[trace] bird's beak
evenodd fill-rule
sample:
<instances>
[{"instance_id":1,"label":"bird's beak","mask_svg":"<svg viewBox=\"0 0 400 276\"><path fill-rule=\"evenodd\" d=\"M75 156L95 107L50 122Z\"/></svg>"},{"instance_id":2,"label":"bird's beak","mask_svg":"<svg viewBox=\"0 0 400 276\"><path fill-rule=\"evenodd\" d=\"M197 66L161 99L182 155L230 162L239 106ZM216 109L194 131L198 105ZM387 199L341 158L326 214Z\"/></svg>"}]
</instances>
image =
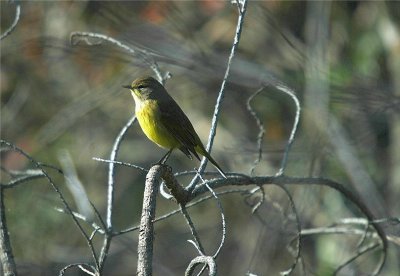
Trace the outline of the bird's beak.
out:
<instances>
[{"instance_id":1,"label":"bird's beak","mask_svg":"<svg viewBox=\"0 0 400 276\"><path fill-rule=\"evenodd\" d=\"M122 85L123 88L132 89L132 86L130 85Z\"/></svg>"}]
</instances>

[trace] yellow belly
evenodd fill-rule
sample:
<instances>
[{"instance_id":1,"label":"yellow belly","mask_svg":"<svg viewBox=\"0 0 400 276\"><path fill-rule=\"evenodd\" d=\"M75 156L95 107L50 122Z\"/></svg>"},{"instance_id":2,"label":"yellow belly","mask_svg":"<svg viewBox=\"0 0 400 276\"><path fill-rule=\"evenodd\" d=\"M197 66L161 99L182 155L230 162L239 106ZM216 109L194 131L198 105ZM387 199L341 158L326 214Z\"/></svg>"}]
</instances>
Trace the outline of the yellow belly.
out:
<instances>
[{"instance_id":1,"label":"yellow belly","mask_svg":"<svg viewBox=\"0 0 400 276\"><path fill-rule=\"evenodd\" d=\"M139 107L138 104L135 108L135 112L140 125L143 131L148 138L155 143L161 147L168 149L176 148L180 146L180 144L167 130L162 124L159 119L160 117L159 111L156 103L152 100L147 100L141 103Z\"/></svg>"}]
</instances>

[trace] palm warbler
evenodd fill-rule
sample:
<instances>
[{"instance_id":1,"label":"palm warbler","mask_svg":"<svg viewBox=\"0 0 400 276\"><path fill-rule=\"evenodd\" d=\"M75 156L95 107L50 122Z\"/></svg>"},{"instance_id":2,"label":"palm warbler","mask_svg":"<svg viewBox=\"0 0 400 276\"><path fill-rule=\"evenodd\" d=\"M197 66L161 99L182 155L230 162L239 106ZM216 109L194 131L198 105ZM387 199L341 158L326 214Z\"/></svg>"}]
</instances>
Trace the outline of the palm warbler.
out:
<instances>
[{"instance_id":1,"label":"palm warbler","mask_svg":"<svg viewBox=\"0 0 400 276\"><path fill-rule=\"evenodd\" d=\"M173 149L177 148L181 150L185 155L191 159L193 154L200 161L199 154L204 156L215 166L222 176L226 178L225 174L217 163L205 149L199 137L190 121L182 110L172 97L168 93L161 83L151 77L145 77L134 80L131 85L126 85L122 87L130 89L135 102L135 113L143 131L148 138L159 146L170 150L161 160L165 161L169 156Z\"/></svg>"}]
</instances>

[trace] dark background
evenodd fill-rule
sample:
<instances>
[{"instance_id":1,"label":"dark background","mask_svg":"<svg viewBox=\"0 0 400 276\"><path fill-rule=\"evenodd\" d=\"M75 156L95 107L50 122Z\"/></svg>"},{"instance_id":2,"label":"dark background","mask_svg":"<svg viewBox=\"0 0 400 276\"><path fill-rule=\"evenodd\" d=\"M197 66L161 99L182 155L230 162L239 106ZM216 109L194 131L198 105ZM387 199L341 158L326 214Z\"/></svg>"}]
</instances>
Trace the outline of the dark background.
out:
<instances>
[{"instance_id":1,"label":"dark background","mask_svg":"<svg viewBox=\"0 0 400 276\"><path fill-rule=\"evenodd\" d=\"M207 141L214 106L224 73L236 26L237 7L225 1L151 1L119 2L73 1L33 2L21 1L21 18L15 30L1 42L1 138L15 144L41 162L60 167L68 154L88 196L103 215L106 203L107 164L93 161L92 157L109 158L113 141L134 110L133 98L121 87L139 76L154 74L141 60L105 43L97 46L69 45L71 31L91 31L105 34L153 53L162 70L173 74L165 86L192 121L203 142ZM257 156L257 124L246 108L247 97L274 78L295 90L301 102L303 111L297 136L289 158L286 174L293 176L322 176L339 182L357 193L379 218L399 216L400 178L400 31L400 4L396 1L348 1L318 2L286 1L250 1L238 50L232 66L212 154L226 172L249 173ZM86 244L70 217L54 210L62 204L45 180L36 180L5 192L6 215L16 262L22 274L54 275L68 263L90 261L91 256ZM278 188L269 185L266 189L267 200L255 215L251 214L250 200L240 193L222 197L227 223L227 241L217 261L220 275L245 275L247 271L259 275L275 275L289 267L293 259L287 248L295 234L295 224L287 196ZM271 84L252 103L266 129L262 145L263 158L254 171L254 175L274 175L278 170L295 115L295 107L291 99ZM303 228L326 227L344 218L363 217L352 204L332 189L312 186L290 188ZM183 217L178 215L156 224L154 275L182 275L187 265L198 253L187 240L192 238ZM304 269L308 275L327 275L355 253L359 235L307 235L303 246ZM115 225L119 230L139 223L145 174L132 168L118 167L116 172ZM166 152L146 139L136 123L129 131L117 159L148 168ZM221 240L220 214L215 201L209 200L189 210L193 218L207 252L212 255ZM120 236L113 242L106 265L106 275L132 275L136 270L137 231ZM370 252L342 271L343 275L371 272L380 255ZM23 170L32 166L17 153L1 153L1 166L10 170ZM91 210L71 194L62 177L53 172L52 176L73 207L90 216ZM174 172L193 169L199 165L176 150L168 161ZM391 244L389 257L383 275L395 275L399 270L399 241ZM1 34L9 27L14 18L15 5L1 1ZM176 204L159 197L157 215L176 209ZM398 224L386 223L385 230L398 240L400 232ZM333 120L341 133L336 133L328 126ZM2 184L9 177L2 171ZM301 276L305 272L298 268L295 272ZM181 183L185 185L189 178L182 178Z\"/></svg>"}]
</instances>

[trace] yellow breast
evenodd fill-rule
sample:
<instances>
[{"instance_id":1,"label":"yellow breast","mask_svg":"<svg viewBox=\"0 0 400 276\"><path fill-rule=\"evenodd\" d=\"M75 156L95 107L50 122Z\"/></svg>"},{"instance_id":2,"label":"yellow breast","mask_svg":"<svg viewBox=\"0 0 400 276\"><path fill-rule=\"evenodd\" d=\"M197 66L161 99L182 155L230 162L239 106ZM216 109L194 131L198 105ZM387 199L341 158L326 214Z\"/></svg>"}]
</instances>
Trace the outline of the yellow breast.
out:
<instances>
[{"instance_id":1,"label":"yellow breast","mask_svg":"<svg viewBox=\"0 0 400 276\"><path fill-rule=\"evenodd\" d=\"M161 115L156 101L152 100L146 100L139 103L140 104L136 103L135 112L140 125L143 131L148 138L155 143L161 147L168 149L179 147L180 143L171 135L161 122L160 119Z\"/></svg>"}]
</instances>

